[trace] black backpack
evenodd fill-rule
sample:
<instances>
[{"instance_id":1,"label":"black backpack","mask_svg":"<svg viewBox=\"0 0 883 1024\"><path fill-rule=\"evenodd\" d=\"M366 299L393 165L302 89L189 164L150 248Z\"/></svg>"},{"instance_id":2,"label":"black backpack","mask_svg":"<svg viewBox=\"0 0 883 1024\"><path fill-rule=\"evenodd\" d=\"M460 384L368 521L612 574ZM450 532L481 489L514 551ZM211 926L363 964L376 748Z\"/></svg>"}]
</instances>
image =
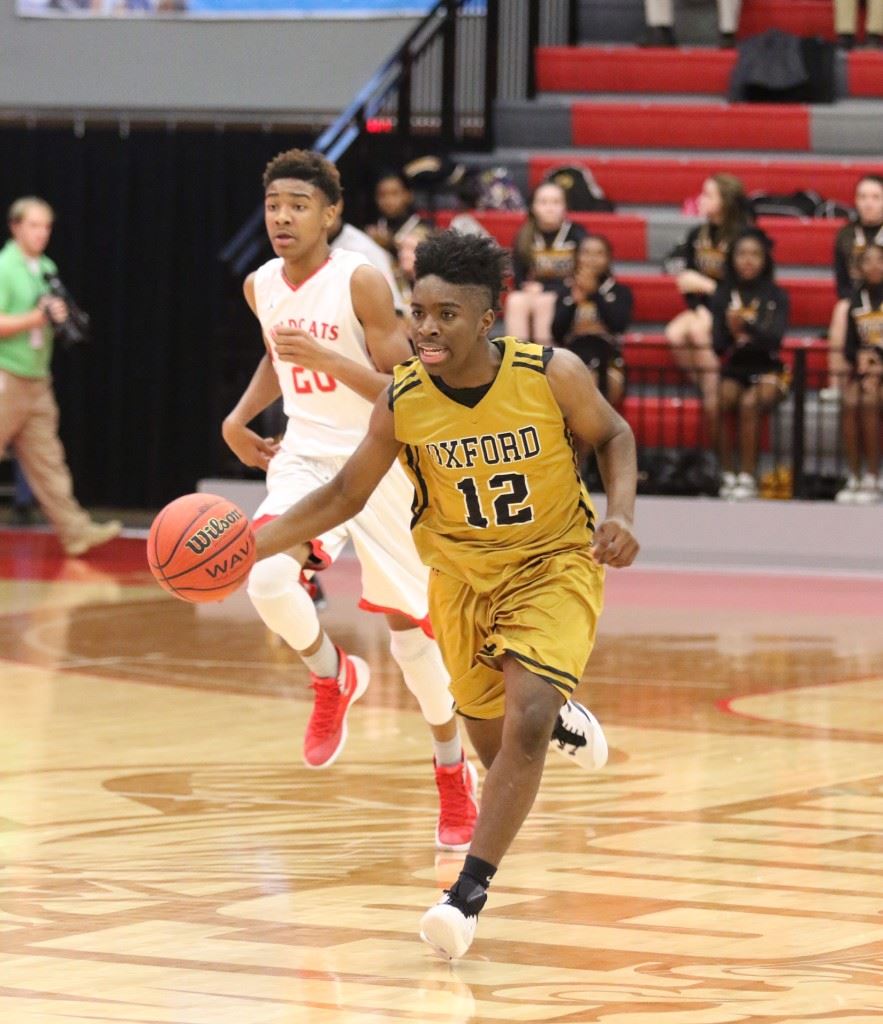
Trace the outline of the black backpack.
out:
<instances>
[{"instance_id":1,"label":"black backpack","mask_svg":"<svg viewBox=\"0 0 883 1024\"><path fill-rule=\"evenodd\" d=\"M581 166L566 165L554 169L545 177L544 182L557 184L566 194L568 210L574 212L611 212L615 210L615 205L606 196L590 170Z\"/></svg>"},{"instance_id":2,"label":"black backpack","mask_svg":"<svg viewBox=\"0 0 883 1024\"><path fill-rule=\"evenodd\" d=\"M824 199L816 192L809 190L801 190L786 194L775 194L758 191L750 193L749 202L754 216L799 217L811 218L817 215L817 211L826 205Z\"/></svg>"}]
</instances>

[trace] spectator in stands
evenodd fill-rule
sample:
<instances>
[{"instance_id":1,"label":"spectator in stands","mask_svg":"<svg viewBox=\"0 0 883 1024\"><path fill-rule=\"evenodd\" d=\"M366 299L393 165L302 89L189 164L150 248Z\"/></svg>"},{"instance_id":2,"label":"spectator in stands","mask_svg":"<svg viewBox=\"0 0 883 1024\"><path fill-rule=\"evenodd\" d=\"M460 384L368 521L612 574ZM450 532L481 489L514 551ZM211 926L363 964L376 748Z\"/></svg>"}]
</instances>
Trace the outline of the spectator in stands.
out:
<instances>
[{"instance_id":1,"label":"spectator in stands","mask_svg":"<svg viewBox=\"0 0 883 1024\"><path fill-rule=\"evenodd\" d=\"M834 0L835 25L839 46L850 51L855 45L858 19L858 0ZM869 46L879 47L883 46L883 0L867 0L866 38Z\"/></svg>"},{"instance_id":2,"label":"spectator in stands","mask_svg":"<svg viewBox=\"0 0 883 1024\"><path fill-rule=\"evenodd\" d=\"M365 232L348 223L344 223L342 214L343 208L340 203L337 214L328 234L329 243L332 250L340 248L361 253L381 272L391 288L396 313L401 316L405 311L405 304L395 277L393 260L390 254L378 244Z\"/></svg>"},{"instance_id":3,"label":"spectator in stands","mask_svg":"<svg viewBox=\"0 0 883 1024\"><path fill-rule=\"evenodd\" d=\"M407 178L400 172L386 172L379 179L375 188L375 200L379 213L378 221L366 227L366 231L371 238L396 258L399 241L417 228L431 229L432 225L417 212L414 205L414 197Z\"/></svg>"},{"instance_id":4,"label":"spectator in stands","mask_svg":"<svg viewBox=\"0 0 883 1024\"><path fill-rule=\"evenodd\" d=\"M678 366L691 377L700 389L711 430L710 439L715 444L718 416L715 406L718 390L718 361L712 346L712 320L710 309L712 297L724 275L729 249L733 239L751 220L748 202L741 181L730 174L718 173L705 180L699 199L700 214L705 217L705 223L693 228L679 248L676 261L667 261L667 268L677 269L676 282L688 307L667 325L665 333Z\"/></svg>"},{"instance_id":5,"label":"spectator in stands","mask_svg":"<svg viewBox=\"0 0 883 1024\"><path fill-rule=\"evenodd\" d=\"M849 379L852 369L844 357L850 301L859 279L859 258L870 242L883 242L883 177L867 174L858 181L855 194L855 219L838 232L834 246L834 268L838 297L833 311L829 329L829 387L839 392L843 383Z\"/></svg>"},{"instance_id":6,"label":"spectator in stands","mask_svg":"<svg viewBox=\"0 0 883 1024\"><path fill-rule=\"evenodd\" d=\"M677 45L674 33L674 0L644 0L647 34L641 41L641 45L673 47ZM720 47L729 49L735 45L735 35L739 21L741 0L717 0Z\"/></svg>"},{"instance_id":7,"label":"spectator in stands","mask_svg":"<svg viewBox=\"0 0 883 1024\"><path fill-rule=\"evenodd\" d=\"M630 325L633 302L631 288L615 280L612 264L613 252L609 239L599 235L588 235L580 244L573 278L562 287L557 299L551 333L557 346L570 348L585 363L599 384L599 369L606 370L601 386L609 403L616 405L621 401L625 388L625 376L620 337Z\"/></svg>"},{"instance_id":8,"label":"spectator in stands","mask_svg":"<svg viewBox=\"0 0 883 1024\"><path fill-rule=\"evenodd\" d=\"M50 296L46 276L58 273L55 263L45 255L54 222L54 212L45 200L32 196L16 199L7 216L12 237L0 251L0 453L11 446L47 518L51 521L66 553L74 558L115 537L122 528L121 522L95 523L73 496L73 483L58 432L59 415L52 384L51 369L54 327L68 319L68 306L61 298Z\"/></svg>"},{"instance_id":9,"label":"spectator in stands","mask_svg":"<svg viewBox=\"0 0 883 1024\"><path fill-rule=\"evenodd\" d=\"M850 472L846 485L836 496L837 502L855 504L872 504L880 501L880 417L883 394L883 241L874 241L865 247L859 259L859 279L849 304L845 356L851 371L844 388L843 427L844 441ZM862 474L862 453L865 470Z\"/></svg>"},{"instance_id":10,"label":"spectator in stands","mask_svg":"<svg viewBox=\"0 0 883 1024\"><path fill-rule=\"evenodd\" d=\"M585 229L568 220L565 191L558 184L544 183L537 187L532 196L527 220L516 236L513 248L513 267L514 289L507 297L504 313L505 332L509 335L544 345L552 344L552 325L558 288L574 273L577 249L586 235Z\"/></svg>"},{"instance_id":11,"label":"spectator in stands","mask_svg":"<svg viewBox=\"0 0 883 1024\"><path fill-rule=\"evenodd\" d=\"M415 266L416 250L419 244L427 238L432 232L421 223L399 239L397 247L396 274L396 280L401 294L408 307L415 279Z\"/></svg>"},{"instance_id":12,"label":"spectator in stands","mask_svg":"<svg viewBox=\"0 0 883 1024\"><path fill-rule=\"evenodd\" d=\"M720 413L735 413L738 426L739 467L736 471L731 433L725 422L719 432L722 473L721 496L734 500L745 500L757 496L756 474L761 420L785 395L786 378L780 352L788 321L789 303L787 294L776 285L771 241L761 230L753 227L744 230L734 240L727 258L725 279L715 293L712 308L714 349L721 363Z\"/></svg>"}]
</instances>

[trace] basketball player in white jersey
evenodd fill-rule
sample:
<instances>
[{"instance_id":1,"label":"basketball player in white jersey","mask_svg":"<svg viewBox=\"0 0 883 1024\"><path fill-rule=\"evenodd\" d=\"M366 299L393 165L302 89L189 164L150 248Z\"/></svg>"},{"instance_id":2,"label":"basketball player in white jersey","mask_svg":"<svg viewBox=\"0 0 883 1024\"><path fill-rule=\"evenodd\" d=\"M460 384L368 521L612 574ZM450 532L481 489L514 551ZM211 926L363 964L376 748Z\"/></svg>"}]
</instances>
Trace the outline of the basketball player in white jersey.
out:
<instances>
[{"instance_id":1,"label":"basketball player in white jersey","mask_svg":"<svg viewBox=\"0 0 883 1024\"><path fill-rule=\"evenodd\" d=\"M268 495L255 515L255 527L279 515L333 477L366 435L374 400L390 384L392 367L412 354L397 324L389 285L363 256L342 249L330 251L327 238L342 196L338 170L320 155L293 149L273 158L264 172L266 226L276 257L245 279L245 297L261 325L266 351L240 401L224 421L222 436L245 465L267 469ZM476 772L463 753L445 669L428 621L428 570L421 564L410 534L410 510L415 494L402 469L394 465L357 518L300 548L258 562L249 578L248 593L263 622L299 654L310 671L315 702L302 747L306 765L319 769L332 765L345 745L347 711L369 685L368 665L334 645L321 627L313 602L300 583L302 567L313 571L331 564L350 538L362 567L362 608L385 614L391 634L391 652L432 731L440 811L435 844L442 849L468 849L476 816ZM554 746L587 767L600 767L607 757L606 741L596 721L575 702L568 702L556 727ZM247 424L282 394L289 425L279 446L250 430Z\"/></svg>"}]
</instances>

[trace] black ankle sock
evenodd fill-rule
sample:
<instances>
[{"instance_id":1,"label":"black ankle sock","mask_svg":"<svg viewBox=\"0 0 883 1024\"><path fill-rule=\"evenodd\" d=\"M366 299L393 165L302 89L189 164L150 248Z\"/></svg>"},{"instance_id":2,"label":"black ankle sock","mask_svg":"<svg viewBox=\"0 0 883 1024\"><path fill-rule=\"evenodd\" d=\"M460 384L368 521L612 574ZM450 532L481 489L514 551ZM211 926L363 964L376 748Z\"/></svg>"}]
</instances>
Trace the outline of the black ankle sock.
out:
<instances>
[{"instance_id":1,"label":"black ankle sock","mask_svg":"<svg viewBox=\"0 0 883 1024\"><path fill-rule=\"evenodd\" d=\"M467 916L477 915L486 903L487 897L487 889L496 871L496 867L478 857L467 855L461 872L456 882L449 891L450 900Z\"/></svg>"},{"instance_id":2,"label":"black ankle sock","mask_svg":"<svg viewBox=\"0 0 883 1024\"><path fill-rule=\"evenodd\" d=\"M498 868L480 858L468 854L465 858L463 867L461 872L461 876L466 875L475 881L485 889L488 888Z\"/></svg>"}]
</instances>

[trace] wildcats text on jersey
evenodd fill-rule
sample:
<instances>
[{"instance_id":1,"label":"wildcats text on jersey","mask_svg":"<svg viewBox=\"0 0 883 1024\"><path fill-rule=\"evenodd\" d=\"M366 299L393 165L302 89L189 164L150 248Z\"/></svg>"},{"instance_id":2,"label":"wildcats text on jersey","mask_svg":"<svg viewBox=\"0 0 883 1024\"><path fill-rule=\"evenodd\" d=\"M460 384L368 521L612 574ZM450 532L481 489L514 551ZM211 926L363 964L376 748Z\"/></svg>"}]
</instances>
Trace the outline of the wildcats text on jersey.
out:
<instances>
[{"instance_id":1,"label":"wildcats text on jersey","mask_svg":"<svg viewBox=\"0 0 883 1024\"><path fill-rule=\"evenodd\" d=\"M468 469L482 462L487 465L507 464L535 458L542 450L538 431L534 426L529 425L514 431L504 431L428 443L424 446L436 464L444 469Z\"/></svg>"}]
</instances>

